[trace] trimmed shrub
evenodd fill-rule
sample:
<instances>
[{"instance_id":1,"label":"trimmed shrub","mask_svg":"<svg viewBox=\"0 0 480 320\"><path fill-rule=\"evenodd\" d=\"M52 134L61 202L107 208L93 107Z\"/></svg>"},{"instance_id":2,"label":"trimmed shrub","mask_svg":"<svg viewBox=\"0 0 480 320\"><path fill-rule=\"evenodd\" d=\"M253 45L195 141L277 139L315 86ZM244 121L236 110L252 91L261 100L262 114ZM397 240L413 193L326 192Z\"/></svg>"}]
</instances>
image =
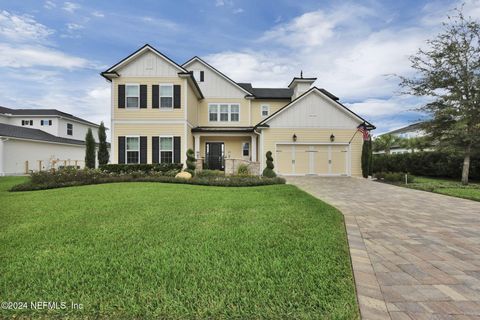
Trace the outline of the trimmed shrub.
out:
<instances>
[{"instance_id":1,"label":"trimmed shrub","mask_svg":"<svg viewBox=\"0 0 480 320\"><path fill-rule=\"evenodd\" d=\"M212 170L206 169L196 173L196 176L200 178L211 177L224 177L225 175L224 171L216 170Z\"/></svg>"},{"instance_id":2,"label":"trimmed shrub","mask_svg":"<svg viewBox=\"0 0 480 320\"><path fill-rule=\"evenodd\" d=\"M362 168L362 174L364 178L368 178L369 175L371 175L372 165L372 142L369 138L369 140L364 140L362 150L361 164Z\"/></svg>"},{"instance_id":3,"label":"trimmed shrub","mask_svg":"<svg viewBox=\"0 0 480 320\"><path fill-rule=\"evenodd\" d=\"M273 178L276 177L276 173L273 171L274 167L272 153L271 151L267 151L266 156L267 160L266 163L266 167L263 171L262 175L265 177Z\"/></svg>"},{"instance_id":4,"label":"trimmed shrub","mask_svg":"<svg viewBox=\"0 0 480 320\"><path fill-rule=\"evenodd\" d=\"M97 155L99 165L103 165L108 163L109 159L108 145L106 141L106 129L104 125L103 121L102 121L98 130L99 146L98 152Z\"/></svg>"},{"instance_id":5,"label":"trimmed shrub","mask_svg":"<svg viewBox=\"0 0 480 320\"><path fill-rule=\"evenodd\" d=\"M184 166L180 163L181 164L169 163L162 163L158 164L110 164L102 165L99 169L108 173L123 173L138 172L138 171L146 173L155 172L164 172L175 171L175 174L181 171Z\"/></svg>"},{"instance_id":6,"label":"trimmed shrub","mask_svg":"<svg viewBox=\"0 0 480 320\"><path fill-rule=\"evenodd\" d=\"M249 176L250 174L249 168L248 165L244 164L240 164L237 171L238 176Z\"/></svg>"},{"instance_id":7,"label":"trimmed shrub","mask_svg":"<svg viewBox=\"0 0 480 320\"><path fill-rule=\"evenodd\" d=\"M96 163L95 162L96 145L92 132L91 128L89 128L86 135L85 139L86 149L85 160L85 164L86 168L95 168Z\"/></svg>"},{"instance_id":8,"label":"trimmed shrub","mask_svg":"<svg viewBox=\"0 0 480 320\"><path fill-rule=\"evenodd\" d=\"M375 155L373 158L373 172L408 172L414 175L423 176L445 178L460 179L462 171L463 157L461 154L456 154L436 151L434 152L420 152L399 154L381 155ZM470 167L470 171L469 178L475 180L480 180L480 158L471 158Z\"/></svg>"},{"instance_id":9,"label":"trimmed shrub","mask_svg":"<svg viewBox=\"0 0 480 320\"><path fill-rule=\"evenodd\" d=\"M188 172L193 176L195 175L196 165L196 160L194 152L192 149L188 149L186 153L186 157L187 157L186 161L187 169L183 170L187 172Z\"/></svg>"},{"instance_id":10,"label":"trimmed shrub","mask_svg":"<svg viewBox=\"0 0 480 320\"><path fill-rule=\"evenodd\" d=\"M279 178L269 178L253 176L222 176L214 175L201 177L196 176L189 180L181 179L177 179L173 176L168 176L163 172L154 172L146 173L139 171L126 174L108 173L104 171L91 169L86 169L82 170L65 170L54 172L45 172L33 173L29 182L17 185L11 188L10 191L26 191L41 190L65 187L120 182L150 182L179 183L210 186L239 187L281 184L285 184L285 179Z\"/></svg>"}]
</instances>

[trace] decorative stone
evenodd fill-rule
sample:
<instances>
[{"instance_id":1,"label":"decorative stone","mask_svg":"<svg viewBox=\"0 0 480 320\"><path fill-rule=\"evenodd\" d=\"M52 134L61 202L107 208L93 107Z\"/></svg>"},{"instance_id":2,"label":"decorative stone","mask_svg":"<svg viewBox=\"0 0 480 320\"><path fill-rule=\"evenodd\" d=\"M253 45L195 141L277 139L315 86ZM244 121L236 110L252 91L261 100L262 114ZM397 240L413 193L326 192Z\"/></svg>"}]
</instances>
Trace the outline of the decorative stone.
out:
<instances>
[{"instance_id":1,"label":"decorative stone","mask_svg":"<svg viewBox=\"0 0 480 320\"><path fill-rule=\"evenodd\" d=\"M192 178L192 176L189 172L183 171L181 172L180 172L174 177L178 179L183 179L188 180Z\"/></svg>"}]
</instances>

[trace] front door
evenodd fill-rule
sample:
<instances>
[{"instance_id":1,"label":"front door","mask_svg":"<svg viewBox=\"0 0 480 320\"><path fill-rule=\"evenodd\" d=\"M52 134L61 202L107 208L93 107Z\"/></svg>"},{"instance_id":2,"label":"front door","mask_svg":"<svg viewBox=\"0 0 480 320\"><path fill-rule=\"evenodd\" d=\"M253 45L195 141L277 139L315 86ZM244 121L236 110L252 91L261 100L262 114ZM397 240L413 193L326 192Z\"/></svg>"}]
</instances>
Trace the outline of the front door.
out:
<instances>
[{"instance_id":1,"label":"front door","mask_svg":"<svg viewBox=\"0 0 480 320\"><path fill-rule=\"evenodd\" d=\"M224 143L218 142L210 142L206 143L206 164L208 169L213 170L224 170Z\"/></svg>"}]
</instances>

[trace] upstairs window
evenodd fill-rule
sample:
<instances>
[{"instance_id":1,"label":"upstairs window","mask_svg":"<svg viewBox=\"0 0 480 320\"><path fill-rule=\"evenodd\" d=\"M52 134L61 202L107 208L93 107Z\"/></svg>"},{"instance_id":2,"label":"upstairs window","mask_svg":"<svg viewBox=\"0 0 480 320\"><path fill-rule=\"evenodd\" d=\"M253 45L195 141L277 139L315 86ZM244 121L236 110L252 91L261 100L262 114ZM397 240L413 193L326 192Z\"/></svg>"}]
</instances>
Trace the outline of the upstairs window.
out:
<instances>
[{"instance_id":1,"label":"upstairs window","mask_svg":"<svg viewBox=\"0 0 480 320\"><path fill-rule=\"evenodd\" d=\"M160 149L159 147L160 153L160 163L173 163L173 138L171 137L160 137Z\"/></svg>"},{"instance_id":2,"label":"upstairs window","mask_svg":"<svg viewBox=\"0 0 480 320\"><path fill-rule=\"evenodd\" d=\"M139 97L140 93L140 89L138 84L127 84L126 87L126 107L129 108L139 108L139 101L140 101Z\"/></svg>"},{"instance_id":3,"label":"upstairs window","mask_svg":"<svg viewBox=\"0 0 480 320\"><path fill-rule=\"evenodd\" d=\"M239 112L240 106L237 104L233 104L231 105L230 106L230 121L234 122L238 122L239 120Z\"/></svg>"},{"instance_id":4,"label":"upstairs window","mask_svg":"<svg viewBox=\"0 0 480 320\"><path fill-rule=\"evenodd\" d=\"M139 156L140 148L139 137L126 137L126 163L129 164L135 164L139 163Z\"/></svg>"},{"instance_id":5,"label":"upstairs window","mask_svg":"<svg viewBox=\"0 0 480 320\"><path fill-rule=\"evenodd\" d=\"M261 116L264 117L268 117L269 115L269 106L267 105L262 105L261 108Z\"/></svg>"},{"instance_id":6,"label":"upstairs window","mask_svg":"<svg viewBox=\"0 0 480 320\"><path fill-rule=\"evenodd\" d=\"M22 120L22 126L33 126L33 120Z\"/></svg>"},{"instance_id":7,"label":"upstairs window","mask_svg":"<svg viewBox=\"0 0 480 320\"><path fill-rule=\"evenodd\" d=\"M173 108L173 85L161 85L159 86L160 94L160 108L169 109Z\"/></svg>"},{"instance_id":8,"label":"upstairs window","mask_svg":"<svg viewBox=\"0 0 480 320\"><path fill-rule=\"evenodd\" d=\"M209 105L209 121L214 122L218 121L218 105L214 104L216 105L211 104L213 105Z\"/></svg>"},{"instance_id":9,"label":"upstairs window","mask_svg":"<svg viewBox=\"0 0 480 320\"><path fill-rule=\"evenodd\" d=\"M196 70L194 70L193 73L194 77L197 82L204 82L204 71Z\"/></svg>"},{"instance_id":10,"label":"upstairs window","mask_svg":"<svg viewBox=\"0 0 480 320\"><path fill-rule=\"evenodd\" d=\"M41 120L40 122L41 126L51 126L52 124L52 120Z\"/></svg>"},{"instance_id":11,"label":"upstairs window","mask_svg":"<svg viewBox=\"0 0 480 320\"><path fill-rule=\"evenodd\" d=\"M209 104L209 122L237 122L239 121L240 105L238 104Z\"/></svg>"},{"instance_id":12,"label":"upstairs window","mask_svg":"<svg viewBox=\"0 0 480 320\"><path fill-rule=\"evenodd\" d=\"M72 136L73 134L73 124L69 123L67 123L67 135L68 135Z\"/></svg>"}]
</instances>

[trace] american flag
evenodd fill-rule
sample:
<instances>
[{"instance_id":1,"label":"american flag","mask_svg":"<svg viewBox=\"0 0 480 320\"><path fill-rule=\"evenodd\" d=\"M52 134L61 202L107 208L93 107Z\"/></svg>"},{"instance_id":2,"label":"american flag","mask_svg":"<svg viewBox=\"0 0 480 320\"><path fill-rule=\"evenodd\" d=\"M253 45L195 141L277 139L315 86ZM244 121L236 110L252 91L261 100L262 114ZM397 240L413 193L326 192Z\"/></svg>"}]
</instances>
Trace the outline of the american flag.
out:
<instances>
[{"instance_id":1,"label":"american flag","mask_svg":"<svg viewBox=\"0 0 480 320\"><path fill-rule=\"evenodd\" d=\"M363 135L363 137L364 141L365 141L369 140L370 136L369 132L364 122L363 124L362 124L357 128L359 132L360 131Z\"/></svg>"}]
</instances>

